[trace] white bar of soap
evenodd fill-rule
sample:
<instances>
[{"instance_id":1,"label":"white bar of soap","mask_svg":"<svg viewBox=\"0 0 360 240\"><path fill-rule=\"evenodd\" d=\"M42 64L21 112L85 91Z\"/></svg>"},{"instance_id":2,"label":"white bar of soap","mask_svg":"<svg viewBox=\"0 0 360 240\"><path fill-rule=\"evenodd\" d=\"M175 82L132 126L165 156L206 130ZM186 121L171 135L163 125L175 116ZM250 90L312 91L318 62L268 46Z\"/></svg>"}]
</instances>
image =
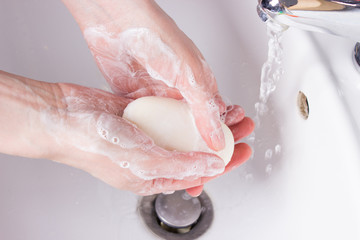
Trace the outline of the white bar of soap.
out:
<instances>
[{"instance_id":1,"label":"white bar of soap","mask_svg":"<svg viewBox=\"0 0 360 240\"><path fill-rule=\"evenodd\" d=\"M174 150L187 152L196 151L214 153L224 160L226 165L231 159L234 149L234 138L231 131L226 125L222 123L222 128L224 132L225 140L225 148L222 150L217 152L210 149L202 138L196 126L193 116L189 107L185 102L169 98L157 97L152 96L148 97L143 97L133 101L124 110L123 118L133 123L150 137L152 138L157 145L167 150Z\"/></svg>"}]
</instances>

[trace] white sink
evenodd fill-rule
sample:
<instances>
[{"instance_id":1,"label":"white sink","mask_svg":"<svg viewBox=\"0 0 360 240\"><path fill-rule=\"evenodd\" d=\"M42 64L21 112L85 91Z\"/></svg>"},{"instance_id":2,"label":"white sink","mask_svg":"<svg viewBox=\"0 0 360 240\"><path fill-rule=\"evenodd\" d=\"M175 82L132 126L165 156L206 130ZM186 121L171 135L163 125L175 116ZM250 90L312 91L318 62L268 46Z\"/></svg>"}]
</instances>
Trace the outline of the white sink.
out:
<instances>
[{"instance_id":1,"label":"white sink","mask_svg":"<svg viewBox=\"0 0 360 240\"><path fill-rule=\"evenodd\" d=\"M205 190L212 199L215 217L212 226L200 239L210 240L221 239L281 240L296 239L360 239L360 113L357 109L360 102L360 72L356 69L351 56L355 43L341 38L319 34L311 34L290 28L284 35L284 64L285 74L270 99L271 112L262 118L253 142L254 157L241 167L205 186ZM45 160L27 159L0 154L0 239L18 240L27 239L49 240L80 239L95 240L142 239L158 239L145 227L137 211L139 197L131 193L115 189L79 170ZM257 1L217 0L159 0L158 2L198 46L211 66L218 81L221 93L233 103L242 105L250 117L255 116L254 104L258 101L261 67L267 56L267 40L265 24L261 22L256 13ZM13 0L3 2L0 11L0 69L9 72L44 81L61 82L70 82L103 89L106 84L98 70L75 22L60 1L34 0ZM297 111L297 97L299 90L307 96L310 109L309 119L304 120Z\"/></svg>"}]
</instances>

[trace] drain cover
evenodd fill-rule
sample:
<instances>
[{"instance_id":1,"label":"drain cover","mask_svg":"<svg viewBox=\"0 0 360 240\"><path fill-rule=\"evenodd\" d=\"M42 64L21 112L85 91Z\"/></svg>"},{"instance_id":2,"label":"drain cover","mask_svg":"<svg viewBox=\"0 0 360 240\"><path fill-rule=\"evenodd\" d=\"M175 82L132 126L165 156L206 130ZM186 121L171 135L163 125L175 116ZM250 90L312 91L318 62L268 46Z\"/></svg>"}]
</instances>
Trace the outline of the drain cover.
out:
<instances>
[{"instance_id":1,"label":"drain cover","mask_svg":"<svg viewBox=\"0 0 360 240\"><path fill-rule=\"evenodd\" d=\"M158 195L155 201L155 211L159 219L165 224L170 227L175 228L185 228L190 226L196 222L199 218L201 214L201 204L199 198L194 198L188 195L186 191L178 191L173 194L166 195L162 194Z\"/></svg>"},{"instance_id":2,"label":"drain cover","mask_svg":"<svg viewBox=\"0 0 360 240\"><path fill-rule=\"evenodd\" d=\"M178 191L173 194L167 195L162 194L144 197L140 201L138 209L144 222L151 231L163 239L172 240L180 239L185 240L196 239L202 235L210 227L213 217L213 209L211 201L207 194L204 191L199 197L195 198L190 196L184 191Z\"/></svg>"},{"instance_id":3,"label":"drain cover","mask_svg":"<svg viewBox=\"0 0 360 240\"><path fill-rule=\"evenodd\" d=\"M303 92L299 91L297 101L297 103L300 114L303 118L303 119L307 120L309 116L309 105L308 100L306 96Z\"/></svg>"},{"instance_id":4,"label":"drain cover","mask_svg":"<svg viewBox=\"0 0 360 240\"><path fill-rule=\"evenodd\" d=\"M360 42L359 42L355 45L354 54L355 60L359 67L360 67Z\"/></svg>"}]
</instances>

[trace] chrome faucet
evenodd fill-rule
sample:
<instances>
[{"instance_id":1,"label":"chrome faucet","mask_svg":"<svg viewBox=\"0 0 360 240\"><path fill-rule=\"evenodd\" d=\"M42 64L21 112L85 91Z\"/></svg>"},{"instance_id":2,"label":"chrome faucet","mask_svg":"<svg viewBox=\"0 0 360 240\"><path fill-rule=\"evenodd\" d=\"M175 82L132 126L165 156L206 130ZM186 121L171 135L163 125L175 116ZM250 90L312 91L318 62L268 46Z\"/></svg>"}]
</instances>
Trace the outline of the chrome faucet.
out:
<instances>
[{"instance_id":1,"label":"chrome faucet","mask_svg":"<svg viewBox=\"0 0 360 240\"><path fill-rule=\"evenodd\" d=\"M360 0L259 0L258 9L258 13L260 17L264 22L272 20L282 25L295 27L306 30L328 33L349 38L354 40L360 42Z\"/></svg>"}]
</instances>

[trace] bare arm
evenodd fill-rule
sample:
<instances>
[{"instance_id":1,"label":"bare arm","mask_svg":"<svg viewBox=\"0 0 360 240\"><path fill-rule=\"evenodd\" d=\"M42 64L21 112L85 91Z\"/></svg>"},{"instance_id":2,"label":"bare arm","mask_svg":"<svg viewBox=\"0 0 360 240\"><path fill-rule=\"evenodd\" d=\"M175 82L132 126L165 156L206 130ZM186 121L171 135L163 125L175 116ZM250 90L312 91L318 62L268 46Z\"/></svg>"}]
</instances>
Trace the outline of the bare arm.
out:
<instances>
[{"instance_id":1,"label":"bare arm","mask_svg":"<svg viewBox=\"0 0 360 240\"><path fill-rule=\"evenodd\" d=\"M48 158L53 153L50 146L54 144L50 137L46 133L43 122L45 114L56 118L59 113L59 109L63 109L65 106L57 100L61 96L61 91L58 85L44 82L37 81L0 71L0 143L0 152L13 155L36 158Z\"/></svg>"},{"instance_id":2,"label":"bare arm","mask_svg":"<svg viewBox=\"0 0 360 240\"><path fill-rule=\"evenodd\" d=\"M84 170L105 182L117 188L131 191L144 195L187 188L200 185L205 181L204 176L213 176L224 171L224 164L222 160L214 155L199 152L193 153L170 152L156 146L152 140L133 125L121 118L124 109L130 100L104 91L66 83L46 83L3 72L0 73L0 152L8 154L34 158L46 158Z\"/></svg>"},{"instance_id":3,"label":"bare arm","mask_svg":"<svg viewBox=\"0 0 360 240\"><path fill-rule=\"evenodd\" d=\"M82 31L88 27L93 27L98 25L105 26L107 30L114 33L118 33L132 27L140 27L141 23L149 22L151 17L158 17L158 11L162 11L153 0L62 0L71 13L74 17ZM151 15L143 14L143 12L154 12Z\"/></svg>"}]
</instances>

